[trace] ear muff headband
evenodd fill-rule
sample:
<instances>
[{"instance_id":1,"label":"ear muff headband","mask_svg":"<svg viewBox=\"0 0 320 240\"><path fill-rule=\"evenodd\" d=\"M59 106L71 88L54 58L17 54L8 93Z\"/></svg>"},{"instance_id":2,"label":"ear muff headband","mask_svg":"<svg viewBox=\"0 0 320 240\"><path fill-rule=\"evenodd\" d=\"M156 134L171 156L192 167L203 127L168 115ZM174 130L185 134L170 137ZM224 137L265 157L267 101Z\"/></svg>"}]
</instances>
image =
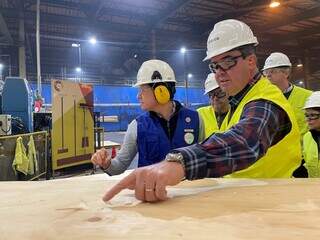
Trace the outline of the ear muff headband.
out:
<instances>
[{"instance_id":1,"label":"ear muff headband","mask_svg":"<svg viewBox=\"0 0 320 240\"><path fill-rule=\"evenodd\" d=\"M167 104L165 103L169 102L170 98L170 92L168 88L164 85L160 85L154 88L154 95L156 99L159 104Z\"/></svg>"}]
</instances>

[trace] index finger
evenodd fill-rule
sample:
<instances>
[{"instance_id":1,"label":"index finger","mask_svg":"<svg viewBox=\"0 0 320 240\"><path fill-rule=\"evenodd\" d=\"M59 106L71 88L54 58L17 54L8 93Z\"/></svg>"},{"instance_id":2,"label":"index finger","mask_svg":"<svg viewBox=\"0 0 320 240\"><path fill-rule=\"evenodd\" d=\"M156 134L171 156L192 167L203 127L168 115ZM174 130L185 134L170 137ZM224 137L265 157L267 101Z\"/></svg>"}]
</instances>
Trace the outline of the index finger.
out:
<instances>
[{"instance_id":1,"label":"index finger","mask_svg":"<svg viewBox=\"0 0 320 240\"><path fill-rule=\"evenodd\" d=\"M131 189L134 188L136 177L135 172L132 172L132 173L124 178L118 183L108 190L103 197L103 201L107 202L108 201L112 199L112 198L123 190L129 188Z\"/></svg>"}]
</instances>

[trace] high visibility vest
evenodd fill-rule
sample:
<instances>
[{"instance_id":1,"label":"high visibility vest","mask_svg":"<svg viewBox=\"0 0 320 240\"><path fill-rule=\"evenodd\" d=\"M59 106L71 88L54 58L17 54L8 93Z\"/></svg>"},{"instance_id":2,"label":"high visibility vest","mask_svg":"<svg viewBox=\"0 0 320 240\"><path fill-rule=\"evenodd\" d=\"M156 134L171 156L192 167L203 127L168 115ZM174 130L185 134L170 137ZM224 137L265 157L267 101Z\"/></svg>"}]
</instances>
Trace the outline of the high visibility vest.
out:
<instances>
[{"instance_id":1,"label":"high visibility vest","mask_svg":"<svg viewBox=\"0 0 320 240\"><path fill-rule=\"evenodd\" d=\"M308 130L308 125L304 114L305 112L303 108L307 99L312 93L312 91L296 86L294 86L292 91L288 99L289 102L293 108L294 112L299 128L300 132L301 140L302 141L304 135Z\"/></svg>"},{"instance_id":2,"label":"high visibility vest","mask_svg":"<svg viewBox=\"0 0 320 240\"><path fill-rule=\"evenodd\" d=\"M207 106L199 108L197 110L199 113L203 121L205 128L205 138L207 138L213 134L213 133L220 132L217 119L213 108L210 104L210 106ZM225 121L226 117L225 119L222 121Z\"/></svg>"},{"instance_id":3,"label":"high visibility vest","mask_svg":"<svg viewBox=\"0 0 320 240\"><path fill-rule=\"evenodd\" d=\"M284 110L288 115L292 125L291 130L284 138L274 145L269 148L264 156L263 156L247 168L233 173L224 177L251 178L287 178L291 177L293 172L301 163L301 148L299 130L294 114L293 110L289 103L279 89L264 77L261 77L259 81L253 86L241 101L235 110L230 120L225 123L220 129L226 131L239 122L244 106L248 103L255 100L264 99L273 102ZM229 118L230 110L226 117Z\"/></svg>"},{"instance_id":4,"label":"high visibility vest","mask_svg":"<svg viewBox=\"0 0 320 240\"><path fill-rule=\"evenodd\" d=\"M305 163L308 172L308 176L312 178L316 177L319 178L320 176L319 151L318 148L316 141L314 140L310 131L309 131L304 135L303 140L303 151Z\"/></svg>"}]
</instances>

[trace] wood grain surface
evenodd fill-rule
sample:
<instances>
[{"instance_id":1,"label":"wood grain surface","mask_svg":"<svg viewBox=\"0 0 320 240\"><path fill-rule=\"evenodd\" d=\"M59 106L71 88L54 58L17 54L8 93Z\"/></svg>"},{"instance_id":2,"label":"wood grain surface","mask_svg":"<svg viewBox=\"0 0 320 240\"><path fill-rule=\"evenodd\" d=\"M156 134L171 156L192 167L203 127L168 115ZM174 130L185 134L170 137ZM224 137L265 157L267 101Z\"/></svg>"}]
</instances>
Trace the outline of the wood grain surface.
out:
<instances>
[{"instance_id":1,"label":"wood grain surface","mask_svg":"<svg viewBox=\"0 0 320 240\"><path fill-rule=\"evenodd\" d=\"M167 201L153 204L147 203L139 203L134 197L132 191L126 190L116 197L109 203L105 203L100 199L105 191L123 176L110 177L105 174L99 174L90 176L35 182L0 182L0 240L71 239L79 240L104 239L234 239L320 239L320 179L253 180L225 179L208 179L191 182L185 182L168 190L172 198Z\"/></svg>"}]
</instances>

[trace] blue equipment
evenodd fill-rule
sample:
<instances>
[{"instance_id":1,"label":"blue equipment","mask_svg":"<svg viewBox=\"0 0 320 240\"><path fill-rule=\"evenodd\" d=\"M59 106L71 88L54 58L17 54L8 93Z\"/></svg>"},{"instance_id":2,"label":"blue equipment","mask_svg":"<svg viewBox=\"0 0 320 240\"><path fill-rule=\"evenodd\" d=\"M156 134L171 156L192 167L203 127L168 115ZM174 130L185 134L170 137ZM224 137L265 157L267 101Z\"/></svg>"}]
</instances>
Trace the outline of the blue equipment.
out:
<instances>
[{"instance_id":1,"label":"blue equipment","mask_svg":"<svg viewBox=\"0 0 320 240\"><path fill-rule=\"evenodd\" d=\"M33 128L32 107L33 99L31 90L29 85L26 79L21 78L17 77L7 77L3 88L2 97L2 108L3 114L8 114L12 116L12 117L16 117L21 118L22 121L27 128L29 132L33 132Z\"/></svg>"}]
</instances>

